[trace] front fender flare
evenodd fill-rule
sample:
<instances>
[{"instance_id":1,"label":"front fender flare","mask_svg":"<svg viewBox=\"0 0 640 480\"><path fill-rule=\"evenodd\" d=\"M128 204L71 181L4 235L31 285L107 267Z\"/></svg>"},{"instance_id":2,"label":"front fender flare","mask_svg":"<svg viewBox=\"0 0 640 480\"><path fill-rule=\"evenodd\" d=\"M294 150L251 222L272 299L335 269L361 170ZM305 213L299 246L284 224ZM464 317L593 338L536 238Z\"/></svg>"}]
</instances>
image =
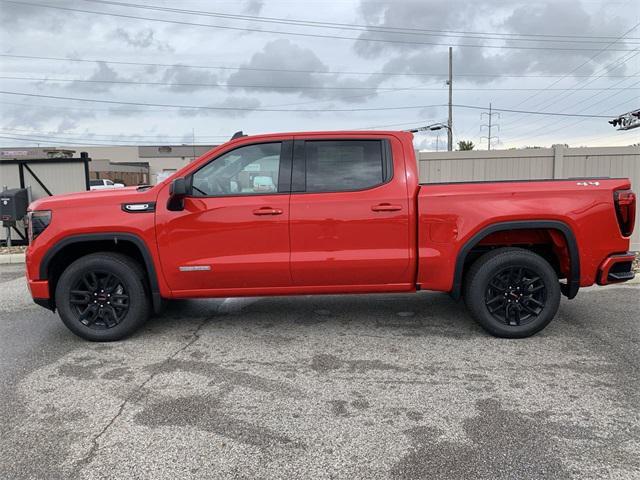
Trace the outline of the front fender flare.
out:
<instances>
[{"instance_id":1,"label":"front fender flare","mask_svg":"<svg viewBox=\"0 0 640 480\"><path fill-rule=\"evenodd\" d=\"M161 309L162 301L159 288L158 279L153 259L145 242L137 235L125 232L103 232L92 234L77 234L66 237L60 240L56 243L47 251L43 257L39 267L39 276L40 280L48 280L49 265L56 254L69 245L77 243L86 243L96 241L112 241L116 244L119 240L133 243L139 251L144 261L144 267L148 276L152 302L154 312L158 313Z\"/></svg>"}]
</instances>

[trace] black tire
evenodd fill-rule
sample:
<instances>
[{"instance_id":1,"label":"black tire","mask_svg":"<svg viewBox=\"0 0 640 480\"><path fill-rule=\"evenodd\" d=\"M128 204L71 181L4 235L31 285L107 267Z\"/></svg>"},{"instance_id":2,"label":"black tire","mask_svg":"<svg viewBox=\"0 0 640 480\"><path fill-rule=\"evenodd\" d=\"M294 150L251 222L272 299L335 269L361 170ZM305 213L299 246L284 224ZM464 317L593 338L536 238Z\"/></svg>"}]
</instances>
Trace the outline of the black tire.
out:
<instances>
[{"instance_id":1,"label":"black tire","mask_svg":"<svg viewBox=\"0 0 640 480\"><path fill-rule=\"evenodd\" d=\"M59 315L66 326L75 334L84 339L92 341L115 341L127 337L143 325L150 313L150 305L149 296L145 288L145 279L144 272L136 261L122 254L107 252L88 254L78 259L68 266L61 275L56 286L55 297Z\"/></svg>"},{"instance_id":2,"label":"black tire","mask_svg":"<svg viewBox=\"0 0 640 480\"><path fill-rule=\"evenodd\" d=\"M464 298L466 306L474 319L488 332L496 337L509 338L524 338L535 334L547 326L554 317L559 306L561 292L557 275L552 266L542 257L530 251L519 248L500 248L485 254L473 263L466 276L464 287Z\"/></svg>"}]
</instances>

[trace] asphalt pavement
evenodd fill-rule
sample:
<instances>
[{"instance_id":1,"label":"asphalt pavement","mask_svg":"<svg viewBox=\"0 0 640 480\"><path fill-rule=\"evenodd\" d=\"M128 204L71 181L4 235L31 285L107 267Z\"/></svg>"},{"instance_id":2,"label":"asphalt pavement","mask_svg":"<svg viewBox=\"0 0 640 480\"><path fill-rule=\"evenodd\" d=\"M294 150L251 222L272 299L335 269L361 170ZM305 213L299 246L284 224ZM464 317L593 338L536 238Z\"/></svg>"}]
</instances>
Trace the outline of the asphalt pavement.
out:
<instances>
[{"instance_id":1,"label":"asphalt pavement","mask_svg":"<svg viewBox=\"0 0 640 480\"><path fill-rule=\"evenodd\" d=\"M583 289L574 301L563 299L558 316L540 335L522 341L491 338L472 322L461 304L442 294L251 298L173 302L164 314L149 321L141 331L125 341L103 344L86 342L72 335L54 314L30 303L20 266L1 265L0 278L0 479L230 479L388 479L477 479L640 478L640 286Z\"/></svg>"}]
</instances>

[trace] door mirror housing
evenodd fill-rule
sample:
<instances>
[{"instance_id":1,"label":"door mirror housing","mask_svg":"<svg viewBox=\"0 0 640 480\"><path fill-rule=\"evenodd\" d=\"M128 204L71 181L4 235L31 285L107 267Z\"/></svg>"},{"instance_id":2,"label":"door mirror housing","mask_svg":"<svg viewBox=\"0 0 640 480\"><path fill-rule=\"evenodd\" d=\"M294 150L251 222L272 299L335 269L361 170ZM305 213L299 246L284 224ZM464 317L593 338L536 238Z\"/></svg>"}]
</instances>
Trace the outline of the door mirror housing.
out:
<instances>
[{"instance_id":1,"label":"door mirror housing","mask_svg":"<svg viewBox=\"0 0 640 480\"><path fill-rule=\"evenodd\" d=\"M171 211L180 211L184 209L184 199L187 195L188 191L186 179L181 177L173 180L170 186L169 193L169 198L167 204L167 209Z\"/></svg>"}]
</instances>

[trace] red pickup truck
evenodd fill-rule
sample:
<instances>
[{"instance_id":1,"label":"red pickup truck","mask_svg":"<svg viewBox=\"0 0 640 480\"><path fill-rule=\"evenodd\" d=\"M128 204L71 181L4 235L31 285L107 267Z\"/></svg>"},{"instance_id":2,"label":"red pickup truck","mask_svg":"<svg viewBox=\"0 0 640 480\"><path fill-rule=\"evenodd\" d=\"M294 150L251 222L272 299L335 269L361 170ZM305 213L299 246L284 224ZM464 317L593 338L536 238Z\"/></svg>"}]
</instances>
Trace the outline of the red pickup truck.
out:
<instances>
[{"instance_id":1,"label":"red pickup truck","mask_svg":"<svg viewBox=\"0 0 640 480\"><path fill-rule=\"evenodd\" d=\"M433 184L421 184L410 132L372 131L296 133L240 136L210 151L158 185L54 196L32 202L28 216L27 277L34 302L58 312L66 326L82 338L97 341L117 340L134 332L153 311L159 311L164 299L245 296L439 291L463 298L472 316L492 335L511 338L526 337L543 329L557 313L561 294L573 299L581 287L621 282L633 278L633 255L627 251L635 219L636 200L628 179L581 179Z\"/></svg>"}]
</instances>

